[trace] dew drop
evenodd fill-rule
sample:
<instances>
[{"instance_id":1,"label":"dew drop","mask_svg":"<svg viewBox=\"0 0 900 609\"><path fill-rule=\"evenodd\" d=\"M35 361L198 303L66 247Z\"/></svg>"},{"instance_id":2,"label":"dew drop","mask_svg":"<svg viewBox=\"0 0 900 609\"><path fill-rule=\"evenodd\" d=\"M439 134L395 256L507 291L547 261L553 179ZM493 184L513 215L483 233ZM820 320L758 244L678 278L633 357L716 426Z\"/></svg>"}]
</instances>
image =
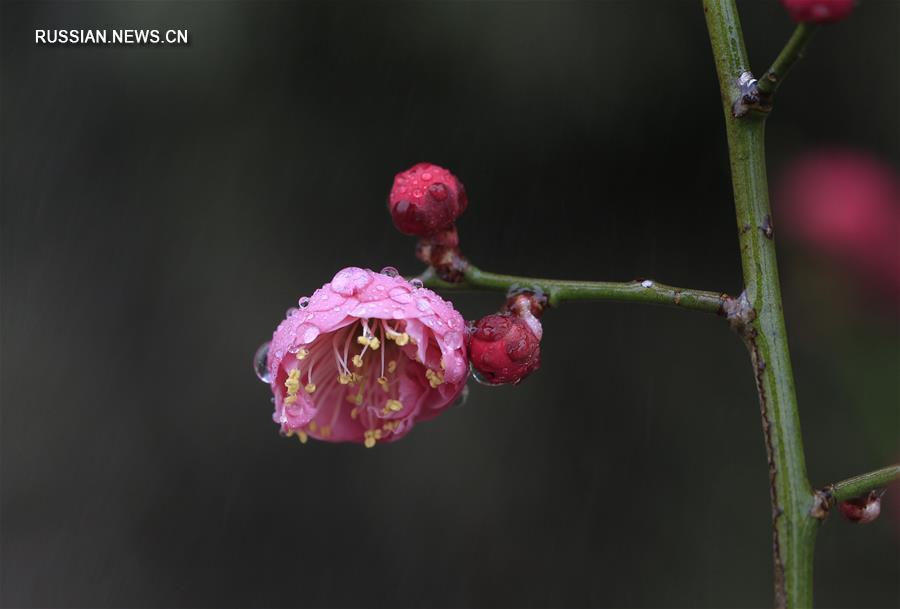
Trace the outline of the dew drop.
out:
<instances>
[{"instance_id":1,"label":"dew drop","mask_svg":"<svg viewBox=\"0 0 900 609\"><path fill-rule=\"evenodd\" d=\"M419 311L423 312L427 312L432 310L431 306L427 299L423 298L419 298L416 302L416 306Z\"/></svg>"},{"instance_id":2,"label":"dew drop","mask_svg":"<svg viewBox=\"0 0 900 609\"><path fill-rule=\"evenodd\" d=\"M304 343L308 344L314 341L320 334L320 330L315 326L309 326L305 331L302 338Z\"/></svg>"},{"instance_id":3,"label":"dew drop","mask_svg":"<svg viewBox=\"0 0 900 609\"><path fill-rule=\"evenodd\" d=\"M424 284L423 284L422 280L418 279L419 278L415 278L409 281L410 285L415 289L420 289L422 288Z\"/></svg>"},{"instance_id":4,"label":"dew drop","mask_svg":"<svg viewBox=\"0 0 900 609\"><path fill-rule=\"evenodd\" d=\"M463 339L462 334L456 331L449 331L444 335L444 340L448 348L453 349L457 349L461 347L463 343Z\"/></svg>"},{"instance_id":5,"label":"dew drop","mask_svg":"<svg viewBox=\"0 0 900 609\"><path fill-rule=\"evenodd\" d=\"M412 301L412 297L407 288L398 286L391 289L389 293L391 299L400 304L406 304Z\"/></svg>"},{"instance_id":6,"label":"dew drop","mask_svg":"<svg viewBox=\"0 0 900 609\"><path fill-rule=\"evenodd\" d=\"M286 318L290 318L292 316L296 313L297 313L298 309L294 307L291 307L286 310L285 314Z\"/></svg>"},{"instance_id":7,"label":"dew drop","mask_svg":"<svg viewBox=\"0 0 900 609\"><path fill-rule=\"evenodd\" d=\"M388 266L381 269L380 273L389 277L397 277L399 274L399 270L394 267Z\"/></svg>"},{"instance_id":8,"label":"dew drop","mask_svg":"<svg viewBox=\"0 0 900 609\"><path fill-rule=\"evenodd\" d=\"M652 280L645 280L641 282L641 286L645 288L650 288L654 285Z\"/></svg>"},{"instance_id":9,"label":"dew drop","mask_svg":"<svg viewBox=\"0 0 900 609\"><path fill-rule=\"evenodd\" d=\"M254 355L253 362L254 371L259 380L267 384L271 383L272 377L267 365L267 358L270 345L270 342L265 342L257 349Z\"/></svg>"},{"instance_id":10,"label":"dew drop","mask_svg":"<svg viewBox=\"0 0 900 609\"><path fill-rule=\"evenodd\" d=\"M298 304L298 305L300 309L304 309L308 307L310 303L310 298L305 296L299 299Z\"/></svg>"}]
</instances>

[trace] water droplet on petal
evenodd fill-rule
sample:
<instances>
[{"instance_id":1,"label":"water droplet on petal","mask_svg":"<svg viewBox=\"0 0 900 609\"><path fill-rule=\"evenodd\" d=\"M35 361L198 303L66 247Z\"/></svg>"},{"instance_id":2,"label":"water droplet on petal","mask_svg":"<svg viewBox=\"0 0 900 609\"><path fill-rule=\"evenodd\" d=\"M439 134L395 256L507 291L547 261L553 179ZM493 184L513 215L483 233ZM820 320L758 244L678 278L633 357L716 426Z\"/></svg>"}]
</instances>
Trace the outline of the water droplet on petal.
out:
<instances>
[{"instance_id":1,"label":"water droplet on petal","mask_svg":"<svg viewBox=\"0 0 900 609\"><path fill-rule=\"evenodd\" d=\"M295 314L298 310L298 309L294 307L291 307L286 310L285 317L289 318Z\"/></svg>"},{"instance_id":2,"label":"water droplet on petal","mask_svg":"<svg viewBox=\"0 0 900 609\"><path fill-rule=\"evenodd\" d=\"M390 298L398 303L403 304L411 302L412 298L407 288L398 286L391 289L389 293Z\"/></svg>"},{"instance_id":3,"label":"water droplet on petal","mask_svg":"<svg viewBox=\"0 0 900 609\"><path fill-rule=\"evenodd\" d=\"M305 344L307 345L311 343L319 336L320 332L319 328L312 324L307 324L305 323L298 328L297 337L301 344Z\"/></svg>"},{"instance_id":4,"label":"water droplet on petal","mask_svg":"<svg viewBox=\"0 0 900 609\"><path fill-rule=\"evenodd\" d=\"M305 296L299 299L298 304L298 305L300 309L304 309L308 307L310 303L310 298Z\"/></svg>"},{"instance_id":5,"label":"water droplet on petal","mask_svg":"<svg viewBox=\"0 0 900 609\"><path fill-rule=\"evenodd\" d=\"M463 338L461 333L456 331L448 331L444 336L444 341L449 348L454 350L460 348L463 343Z\"/></svg>"},{"instance_id":6,"label":"water droplet on petal","mask_svg":"<svg viewBox=\"0 0 900 609\"><path fill-rule=\"evenodd\" d=\"M402 309L400 308L395 308L392 312L392 317L399 320L404 318L404 314Z\"/></svg>"},{"instance_id":7,"label":"water droplet on petal","mask_svg":"<svg viewBox=\"0 0 900 609\"><path fill-rule=\"evenodd\" d=\"M423 312L427 312L432 310L431 306L427 299L423 298L419 298L416 303L416 306L418 310Z\"/></svg>"},{"instance_id":8,"label":"water droplet on petal","mask_svg":"<svg viewBox=\"0 0 900 609\"><path fill-rule=\"evenodd\" d=\"M270 342L265 342L257 349L254 355L253 362L254 371L259 380L267 384L271 383L272 377L267 365L267 358L270 345Z\"/></svg>"},{"instance_id":9,"label":"water droplet on petal","mask_svg":"<svg viewBox=\"0 0 900 609\"><path fill-rule=\"evenodd\" d=\"M394 267L388 266L381 269L380 273L389 277L396 277L399 275L399 271Z\"/></svg>"},{"instance_id":10,"label":"water droplet on petal","mask_svg":"<svg viewBox=\"0 0 900 609\"><path fill-rule=\"evenodd\" d=\"M410 285L415 289L421 289L424 285L422 281L417 278L415 278L409 281Z\"/></svg>"},{"instance_id":11,"label":"water droplet on petal","mask_svg":"<svg viewBox=\"0 0 900 609\"><path fill-rule=\"evenodd\" d=\"M641 286L645 288L651 288L654 284L652 280L645 280L641 282Z\"/></svg>"}]
</instances>

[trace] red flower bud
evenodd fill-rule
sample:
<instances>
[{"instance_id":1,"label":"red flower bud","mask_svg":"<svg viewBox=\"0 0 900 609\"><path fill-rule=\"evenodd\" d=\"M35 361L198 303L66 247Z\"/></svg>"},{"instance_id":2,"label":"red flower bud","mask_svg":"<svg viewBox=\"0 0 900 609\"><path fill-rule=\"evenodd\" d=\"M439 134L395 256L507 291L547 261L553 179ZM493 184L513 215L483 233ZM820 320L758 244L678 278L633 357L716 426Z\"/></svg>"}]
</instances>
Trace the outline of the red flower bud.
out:
<instances>
[{"instance_id":1,"label":"red flower bud","mask_svg":"<svg viewBox=\"0 0 900 609\"><path fill-rule=\"evenodd\" d=\"M396 227L405 234L427 237L451 226L467 207L467 197L463 184L449 171L439 166L428 163L418 163L411 168L396 175L388 200L388 207Z\"/></svg>"},{"instance_id":2,"label":"red flower bud","mask_svg":"<svg viewBox=\"0 0 900 609\"><path fill-rule=\"evenodd\" d=\"M831 23L843 20L852 12L856 0L780 0L789 13L793 20L798 22Z\"/></svg>"},{"instance_id":3,"label":"red flower bud","mask_svg":"<svg viewBox=\"0 0 900 609\"><path fill-rule=\"evenodd\" d=\"M529 313L521 316L509 313L487 315L479 320L470 331L468 338L469 356L476 379L486 384L517 384L528 375L538 369L540 364L540 340L542 332L539 320Z\"/></svg>"},{"instance_id":4,"label":"red flower bud","mask_svg":"<svg viewBox=\"0 0 900 609\"><path fill-rule=\"evenodd\" d=\"M879 516L881 509L881 492L873 491L866 495L839 503L838 507L841 513L848 521L863 524L869 523L873 521Z\"/></svg>"}]
</instances>

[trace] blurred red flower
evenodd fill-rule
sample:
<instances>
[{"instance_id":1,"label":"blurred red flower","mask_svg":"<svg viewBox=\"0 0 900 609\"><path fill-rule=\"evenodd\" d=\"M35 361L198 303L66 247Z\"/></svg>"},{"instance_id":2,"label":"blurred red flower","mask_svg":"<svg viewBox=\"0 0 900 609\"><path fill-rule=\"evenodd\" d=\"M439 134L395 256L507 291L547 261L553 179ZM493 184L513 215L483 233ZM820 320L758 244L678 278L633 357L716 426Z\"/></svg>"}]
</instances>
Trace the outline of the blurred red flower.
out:
<instances>
[{"instance_id":1,"label":"blurred red flower","mask_svg":"<svg viewBox=\"0 0 900 609\"><path fill-rule=\"evenodd\" d=\"M787 235L807 245L847 268L865 284L895 304L900 304L900 182L892 168L881 161L866 154L847 150L828 150L812 153L797 160L786 171L776 196L780 223Z\"/></svg>"}]
</instances>

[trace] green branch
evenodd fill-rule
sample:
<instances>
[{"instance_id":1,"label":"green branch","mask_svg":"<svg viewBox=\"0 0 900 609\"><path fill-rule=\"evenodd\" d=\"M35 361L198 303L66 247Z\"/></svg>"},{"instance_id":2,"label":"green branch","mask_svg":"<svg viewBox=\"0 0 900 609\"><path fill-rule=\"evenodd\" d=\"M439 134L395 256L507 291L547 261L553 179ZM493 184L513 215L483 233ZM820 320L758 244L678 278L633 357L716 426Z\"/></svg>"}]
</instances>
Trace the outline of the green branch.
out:
<instances>
[{"instance_id":1,"label":"green branch","mask_svg":"<svg viewBox=\"0 0 900 609\"><path fill-rule=\"evenodd\" d=\"M475 290L480 289L503 291L518 287L542 291L547 297L551 306L557 306L564 302L580 300L634 302L673 306L715 314L723 314L723 306L729 299L727 294L674 287L647 280L627 282L604 282L572 281L523 277L485 272L469 264L464 273L464 280L459 283L449 283L438 279L430 269L419 278L428 286L444 290L463 289Z\"/></svg>"},{"instance_id":2,"label":"green branch","mask_svg":"<svg viewBox=\"0 0 900 609\"><path fill-rule=\"evenodd\" d=\"M766 174L764 143L765 113L751 110L738 119L733 111L743 94L740 78L750 72L739 17L734 0L704 0L703 4L719 81L725 120L745 287L741 305L730 317L749 349L758 391L770 477L770 493L772 506L775 603L778 607L807 607L812 605L813 549L818 521L809 515L815 497L807 477L791 363L783 315Z\"/></svg>"},{"instance_id":3,"label":"green branch","mask_svg":"<svg viewBox=\"0 0 900 609\"><path fill-rule=\"evenodd\" d=\"M805 48L819 27L815 24L809 23L800 23L795 30L784 47L771 66L757 84L757 90L762 96L771 97L791 69L803 56Z\"/></svg>"},{"instance_id":4,"label":"green branch","mask_svg":"<svg viewBox=\"0 0 900 609\"><path fill-rule=\"evenodd\" d=\"M900 463L850 478L833 484L826 488L832 500L838 502L856 498L869 492L886 486L890 483L900 479Z\"/></svg>"}]
</instances>

